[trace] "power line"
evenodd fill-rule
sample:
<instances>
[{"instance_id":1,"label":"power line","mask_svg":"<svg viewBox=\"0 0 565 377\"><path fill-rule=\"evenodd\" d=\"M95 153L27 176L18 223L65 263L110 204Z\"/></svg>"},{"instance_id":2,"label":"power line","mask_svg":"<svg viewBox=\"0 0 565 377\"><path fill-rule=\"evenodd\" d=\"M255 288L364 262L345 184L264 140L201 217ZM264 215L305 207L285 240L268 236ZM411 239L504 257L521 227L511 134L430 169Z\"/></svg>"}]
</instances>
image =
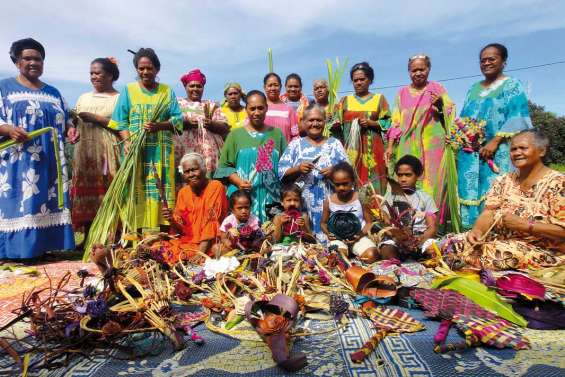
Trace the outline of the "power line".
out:
<instances>
[{"instance_id":1,"label":"power line","mask_svg":"<svg viewBox=\"0 0 565 377\"><path fill-rule=\"evenodd\" d=\"M565 60L560 60L562 61L557 61L553 62L529 66L510 69L505 70L505 72L510 72L526 70L543 67L561 64L565 64ZM452 81L466 79L480 77L484 75L478 74L473 75L467 75L435 80L433 81L442 82ZM398 85L393 85L377 87L369 88L372 90L391 89L403 87L408 84L396 84ZM351 93L355 90L348 90L344 91L337 92L340 94L347 93Z\"/></svg>"}]
</instances>

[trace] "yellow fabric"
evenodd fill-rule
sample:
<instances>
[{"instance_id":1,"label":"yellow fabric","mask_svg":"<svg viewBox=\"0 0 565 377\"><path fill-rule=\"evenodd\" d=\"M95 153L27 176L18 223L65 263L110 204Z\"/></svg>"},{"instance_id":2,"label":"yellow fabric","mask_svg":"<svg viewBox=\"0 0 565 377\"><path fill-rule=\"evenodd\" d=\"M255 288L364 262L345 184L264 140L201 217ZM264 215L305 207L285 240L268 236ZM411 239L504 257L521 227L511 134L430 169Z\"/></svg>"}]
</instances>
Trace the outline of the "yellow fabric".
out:
<instances>
[{"instance_id":1,"label":"yellow fabric","mask_svg":"<svg viewBox=\"0 0 565 377\"><path fill-rule=\"evenodd\" d=\"M247 118L247 114L245 108L243 108L238 112L234 112L227 104L223 104L221 108L222 113L224 114L227 119L229 125L231 130L239 128L243 126Z\"/></svg>"}]
</instances>

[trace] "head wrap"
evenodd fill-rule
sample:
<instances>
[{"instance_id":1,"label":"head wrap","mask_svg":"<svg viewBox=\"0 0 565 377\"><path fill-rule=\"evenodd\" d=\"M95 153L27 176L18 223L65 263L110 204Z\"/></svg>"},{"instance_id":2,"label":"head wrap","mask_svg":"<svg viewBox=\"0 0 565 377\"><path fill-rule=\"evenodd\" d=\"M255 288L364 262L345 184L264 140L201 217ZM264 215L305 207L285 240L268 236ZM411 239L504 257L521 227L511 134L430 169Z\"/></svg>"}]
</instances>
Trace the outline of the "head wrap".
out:
<instances>
[{"instance_id":1,"label":"head wrap","mask_svg":"<svg viewBox=\"0 0 565 377\"><path fill-rule=\"evenodd\" d=\"M181 76L180 80L185 87L189 82L193 81L197 81L204 85L206 84L206 77L199 69L195 69L190 71L182 76Z\"/></svg>"},{"instance_id":2,"label":"head wrap","mask_svg":"<svg viewBox=\"0 0 565 377\"><path fill-rule=\"evenodd\" d=\"M230 88L234 88L240 91L240 92L243 96L245 94L240 84L236 82L228 82L224 87L224 97Z\"/></svg>"},{"instance_id":3,"label":"head wrap","mask_svg":"<svg viewBox=\"0 0 565 377\"><path fill-rule=\"evenodd\" d=\"M12 43L9 53L11 59L14 64L17 60L21 54L23 50L28 49L32 49L38 51L42 57L42 59L45 59L45 51L43 46L37 41L31 38L21 39L16 41Z\"/></svg>"}]
</instances>

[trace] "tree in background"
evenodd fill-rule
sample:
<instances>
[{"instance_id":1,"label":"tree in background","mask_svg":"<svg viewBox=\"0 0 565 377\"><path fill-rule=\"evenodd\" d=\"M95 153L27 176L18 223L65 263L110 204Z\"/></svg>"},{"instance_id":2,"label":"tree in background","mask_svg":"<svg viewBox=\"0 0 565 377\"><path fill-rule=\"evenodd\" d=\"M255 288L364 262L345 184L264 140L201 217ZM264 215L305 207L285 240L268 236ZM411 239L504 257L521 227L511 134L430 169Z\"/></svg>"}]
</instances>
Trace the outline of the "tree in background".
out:
<instances>
[{"instance_id":1,"label":"tree in background","mask_svg":"<svg viewBox=\"0 0 565 377\"><path fill-rule=\"evenodd\" d=\"M550 152L546 160L547 163L560 165L562 171L565 167L565 141L565 116L558 116L551 112L545 111L545 108L532 102L529 102L529 109L532 122L535 128L543 132L550 139Z\"/></svg>"}]
</instances>

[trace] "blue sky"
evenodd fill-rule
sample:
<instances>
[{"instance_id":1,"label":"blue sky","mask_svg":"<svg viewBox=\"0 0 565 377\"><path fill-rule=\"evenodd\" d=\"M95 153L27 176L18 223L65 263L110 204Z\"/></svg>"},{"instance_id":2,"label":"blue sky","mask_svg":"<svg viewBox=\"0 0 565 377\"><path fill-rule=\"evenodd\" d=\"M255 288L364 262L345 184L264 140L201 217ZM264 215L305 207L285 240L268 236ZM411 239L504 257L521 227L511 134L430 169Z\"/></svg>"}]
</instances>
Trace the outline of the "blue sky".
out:
<instances>
[{"instance_id":1,"label":"blue sky","mask_svg":"<svg viewBox=\"0 0 565 377\"><path fill-rule=\"evenodd\" d=\"M160 81L171 85L180 96L185 94L178 77L196 66L208 76L205 98L221 100L224 83L237 80L247 89L261 88L263 76L267 71L266 50L273 48L275 71L283 76L295 71L303 77L305 93L311 94L311 80L326 76L325 58L349 58L349 66L365 59L375 68L375 87L409 83L406 66L408 57L423 51L432 57L431 80L479 73L478 52L482 46L491 42L503 42L509 49L508 69L565 60L565 2L537 0L411 1L264 1L256 0L200 1L110 0L84 1L21 0L2 4L3 26L0 41L0 77L14 76L16 71L7 54L11 41L30 36L42 42L46 48L44 81L56 86L73 106L80 94L91 90L88 73L90 60L100 56L115 56L120 62L121 77L115 87L121 89L125 83L136 79L128 48L153 47L162 62ZM565 63L548 67L510 73L523 81L532 100L557 114L565 115ZM467 90L478 78L448 82L444 84L460 110ZM392 103L397 89L380 90ZM349 78L343 77L341 91L352 90Z\"/></svg>"}]
</instances>

